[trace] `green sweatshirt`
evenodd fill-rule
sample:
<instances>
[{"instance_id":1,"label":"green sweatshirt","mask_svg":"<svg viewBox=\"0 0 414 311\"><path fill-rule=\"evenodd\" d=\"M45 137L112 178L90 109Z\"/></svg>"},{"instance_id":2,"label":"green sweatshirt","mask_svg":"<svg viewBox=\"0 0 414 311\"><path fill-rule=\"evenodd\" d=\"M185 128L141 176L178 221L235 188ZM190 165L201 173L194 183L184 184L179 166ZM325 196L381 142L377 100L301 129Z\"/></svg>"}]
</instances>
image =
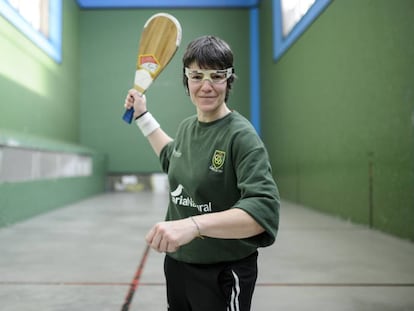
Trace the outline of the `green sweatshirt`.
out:
<instances>
[{"instance_id":1,"label":"green sweatshirt","mask_svg":"<svg viewBox=\"0 0 414 311\"><path fill-rule=\"evenodd\" d=\"M175 252L168 254L177 260L192 263L212 263L236 260L243 258L253 253L259 247L265 247L274 243L278 229L280 200L277 187L273 179L267 152L264 145L249 121L237 112L234 111L221 119L208 123L199 122L196 116L189 117L180 124L175 140L171 142L161 151L160 160L163 171L168 174L170 189L170 198L166 220L175 220L206 213L212 213L227 210L233 208L239 208L247 212L264 228L265 232L256 236L244 239L217 239L213 238L195 239Z\"/></svg>"}]
</instances>

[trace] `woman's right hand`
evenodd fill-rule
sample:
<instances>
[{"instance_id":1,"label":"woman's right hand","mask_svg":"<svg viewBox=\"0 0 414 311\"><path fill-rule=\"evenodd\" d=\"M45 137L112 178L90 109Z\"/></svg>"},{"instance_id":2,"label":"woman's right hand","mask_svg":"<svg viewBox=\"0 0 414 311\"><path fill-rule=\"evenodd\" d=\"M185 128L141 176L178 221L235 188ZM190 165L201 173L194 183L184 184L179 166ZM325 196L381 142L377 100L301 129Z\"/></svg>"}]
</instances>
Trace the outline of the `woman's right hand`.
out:
<instances>
[{"instance_id":1,"label":"woman's right hand","mask_svg":"<svg viewBox=\"0 0 414 311\"><path fill-rule=\"evenodd\" d=\"M178 219L180 220L158 222L153 226L146 236L146 241L150 247L159 252L173 252L177 251L180 247L190 242L197 237L199 232L198 229L191 218Z\"/></svg>"},{"instance_id":2,"label":"woman's right hand","mask_svg":"<svg viewBox=\"0 0 414 311\"><path fill-rule=\"evenodd\" d=\"M134 119L139 116L146 111L147 111L146 99L145 95L141 93L134 89L130 89L127 96L126 97L124 105L125 109L129 109L134 108L134 113L133 117Z\"/></svg>"}]
</instances>

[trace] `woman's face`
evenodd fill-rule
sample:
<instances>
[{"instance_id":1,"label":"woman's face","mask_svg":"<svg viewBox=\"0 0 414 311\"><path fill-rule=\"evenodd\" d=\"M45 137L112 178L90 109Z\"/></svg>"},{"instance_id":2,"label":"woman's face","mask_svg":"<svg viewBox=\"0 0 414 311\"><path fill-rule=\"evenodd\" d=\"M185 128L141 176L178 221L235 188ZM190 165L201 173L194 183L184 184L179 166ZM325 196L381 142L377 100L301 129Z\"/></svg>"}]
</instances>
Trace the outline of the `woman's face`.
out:
<instances>
[{"instance_id":1,"label":"woman's face","mask_svg":"<svg viewBox=\"0 0 414 311\"><path fill-rule=\"evenodd\" d=\"M225 99L227 87L227 80L230 75L227 70L217 70L201 69L198 65L193 63L186 70L186 74L188 78L188 88L190 97L194 105L196 106L199 117L206 118L211 121L210 119L220 115L223 111L223 109L227 109L225 103Z\"/></svg>"}]
</instances>

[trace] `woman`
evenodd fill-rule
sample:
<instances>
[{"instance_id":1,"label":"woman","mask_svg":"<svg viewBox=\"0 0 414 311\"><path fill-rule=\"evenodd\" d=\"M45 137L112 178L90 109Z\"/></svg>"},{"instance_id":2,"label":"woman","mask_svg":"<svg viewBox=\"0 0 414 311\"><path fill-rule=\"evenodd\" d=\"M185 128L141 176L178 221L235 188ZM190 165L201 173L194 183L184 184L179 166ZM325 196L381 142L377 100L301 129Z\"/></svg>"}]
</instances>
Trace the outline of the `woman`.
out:
<instances>
[{"instance_id":1,"label":"woman","mask_svg":"<svg viewBox=\"0 0 414 311\"><path fill-rule=\"evenodd\" d=\"M166 220L153 226L146 237L147 243L155 250L166 253L164 267L167 284L168 311L203 311L250 310L251 302L257 276L257 248L272 245L277 234L279 219L279 194L271 172L271 168L265 147L250 123L236 111L232 111L226 104L234 79L233 54L228 44L218 37L204 36L194 40L188 45L183 57L183 82L186 90L196 108L196 115L186 119L181 123L174 139L167 135L146 108L146 98L134 90L130 90L125 101L125 109L133 107L137 125L148 139L153 149L160 160L163 171L167 173L171 192Z\"/></svg>"}]
</instances>

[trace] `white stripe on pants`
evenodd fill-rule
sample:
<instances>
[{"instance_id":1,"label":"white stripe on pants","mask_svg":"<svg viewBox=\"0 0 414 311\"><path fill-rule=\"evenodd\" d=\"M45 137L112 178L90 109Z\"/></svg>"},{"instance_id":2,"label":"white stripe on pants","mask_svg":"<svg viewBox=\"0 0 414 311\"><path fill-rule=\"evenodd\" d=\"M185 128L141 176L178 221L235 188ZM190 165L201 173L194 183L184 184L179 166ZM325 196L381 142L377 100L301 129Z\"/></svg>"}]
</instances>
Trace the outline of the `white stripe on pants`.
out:
<instances>
[{"instance_id":1,"label":"white stripe on pants","mask_svg":"<svg viewBox=\"0 0 414 311\"><path fill-rule=\"evenodd\" d=\"M232 270L232 272L234 279L234 285L232 289L231 299L230 304L230 310L228 309L230 311L239 311L239 299L240 289L239 278L236 273Z\"/></svg>"}]
</instances>

